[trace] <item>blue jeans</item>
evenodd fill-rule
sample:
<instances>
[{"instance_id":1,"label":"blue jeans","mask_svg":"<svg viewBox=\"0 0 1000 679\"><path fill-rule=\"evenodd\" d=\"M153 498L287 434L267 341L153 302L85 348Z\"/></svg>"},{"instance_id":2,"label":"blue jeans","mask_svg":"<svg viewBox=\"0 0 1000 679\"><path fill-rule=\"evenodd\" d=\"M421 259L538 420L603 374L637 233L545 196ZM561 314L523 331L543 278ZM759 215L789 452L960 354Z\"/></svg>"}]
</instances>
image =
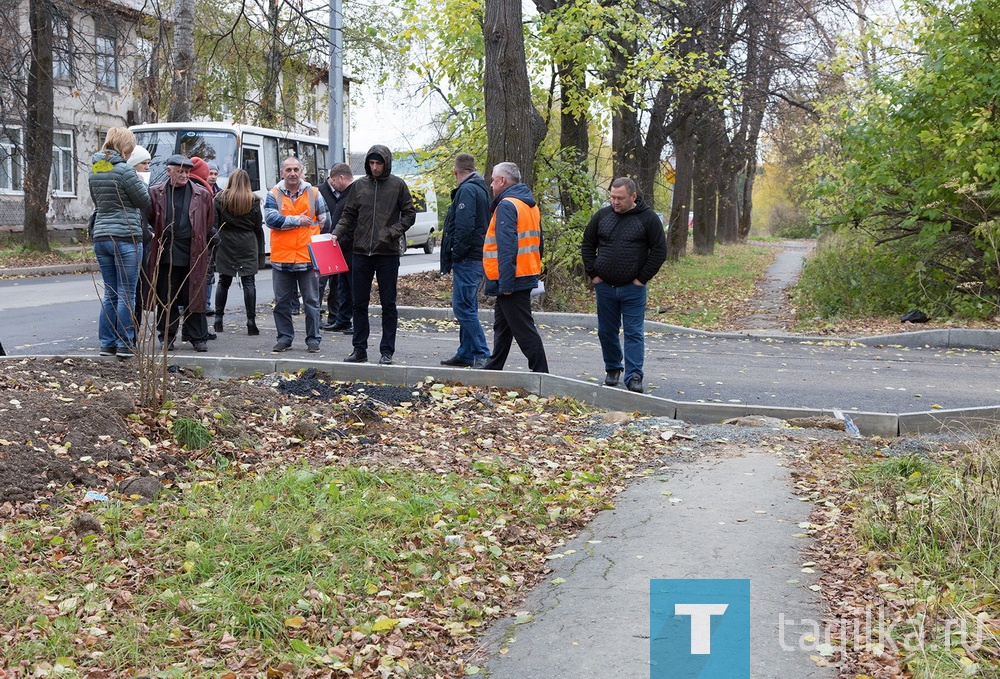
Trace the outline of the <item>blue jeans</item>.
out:
<instances>
[{"instance_id":1,"label":"blue jeans","mask_svg":"<svg viewBox=\"0 0 1000 679\"><path fill-rule=\"evenodd\" d=\"M368 308L373 278L377 279L381 312L382 335L380 342L380 353L392 356L395 351L395 345L398 322L397 300L397 286L400 257L393 255L365 255L354 252L353 259L352 291L353 297L353 348L366 354L370 330Z\"/></svg>"},{"instance_id":2,"label":"blue jeans","mask_svg":"<svg viewBox=\"0 0 1000 679\"><path fill-rule=\"evenodd\" d=\"M319 329L320 317L318 294L318 276L314 270L296 271L272 270L272 280L275 305L273 311L278 341L292 343L294 339L294 324L292 316L293 301L297 299L296 289L301 291L305 315L306 341L307 345L320 344L321 338Z\"/></svg>"},{"instance_id":3,"label":"blue jeans","mask_svg":"<svg viewBox=\"0 0 1000 679\"><path fill-rule=\"evenodd\" d=\"M460 326L459 335L459 347L454 357L471 363L478 358L485 358L491 355L478 313L478 291L484 277L484 269L482 260L466 259L452 264L453 283L452 298L452 309Z\"/></svg>"},{"instance_id":4,"label":"blue jeans","mask_svg":"<svg viewBox=\"0 0 1000 679\"><path fill-rule=\"evenodd\" d=\"M630 283L616 287L603 282L595 285L599 337L606 371L624 369L624 379L626 383L634 376L643 377L644 347L644 320L646 304L646 287ZM624 327L624 356L619 338L619 328Z\"/></svg>"},{"instance_id":5,"label":"blue jeans","mask_svg":"<svg viewBox=\"0 0 1000 679\"><path fill-rule=\"evenodd\" d=\"M142 243L137 238L135 242L127 240L99 240L94 243L95 254L99 265L103 281L104 291L98 329L101 348L135 349L135 330L134 326L136 289L139 275L139 266L142 256Z\"/></svg>"}]
</instances>

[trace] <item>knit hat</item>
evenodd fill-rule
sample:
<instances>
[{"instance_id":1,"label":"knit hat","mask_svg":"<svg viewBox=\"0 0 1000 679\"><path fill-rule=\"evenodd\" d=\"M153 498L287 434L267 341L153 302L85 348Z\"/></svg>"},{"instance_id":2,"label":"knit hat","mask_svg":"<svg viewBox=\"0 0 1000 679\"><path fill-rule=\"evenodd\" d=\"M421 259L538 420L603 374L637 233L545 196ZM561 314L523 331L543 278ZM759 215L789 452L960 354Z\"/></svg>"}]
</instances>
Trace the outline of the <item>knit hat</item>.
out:
<instances>
[{"instance_id":1,"label":"knit hat","mask_svg":"<svg viewBox=\"0 0 1000 679\"><path fill-rule=\"evenodd\" d=\"M143 162L151 160L151 155L142 145L136 145L133 150L127 161L130 166L134 168L137 165Z\"/></svg>"},{"instance_id":2,"label":"knit hat","mask_svg":"<svg viewBox=\"0 0 1000 679\"><path fill-rule=\"evenodd\" d=\"M217 164L213 161L208 161L207 164L208 170L218 172L219 168Z\"/></svg>"},{"instance_id":3,"label":"knit hat","mask_svg":"<svg viewBox=\"0 0 1000 679\"><path fill-rule=\"evenodd\" d=\"M193 164L190 174L206 182L208 179L208 164L202 159L198 157L192 157L191 161Z\"/></svg>"}]
</instances>

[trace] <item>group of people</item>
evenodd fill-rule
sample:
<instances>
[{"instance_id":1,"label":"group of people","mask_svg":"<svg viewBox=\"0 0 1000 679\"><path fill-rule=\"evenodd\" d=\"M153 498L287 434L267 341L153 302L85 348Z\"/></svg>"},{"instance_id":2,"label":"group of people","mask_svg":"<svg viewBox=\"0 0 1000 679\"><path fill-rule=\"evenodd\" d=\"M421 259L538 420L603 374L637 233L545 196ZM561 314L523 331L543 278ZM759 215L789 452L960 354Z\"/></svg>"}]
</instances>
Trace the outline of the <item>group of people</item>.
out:
<instances>
[{"instance_id":1,"label":"group of people","mask_svg":"<svg viewBox=\"0 0 1000 679\"><path fill-rule=\"evenodd\" d=\"M262 214L257 196L252 192L246 171L234 170L224 191L214 182L219 170L209 161L176 154L166 159L166 181L148 186L150 153L136 144L134 135L127 128L115 127L108 131L102 149L93 156L88 182L95 209L92 219L92 237L104 287L98 331L101 355L133 358L137 347L137 327L143 307L155 311L156 333L164 347L173 349L179 327L184 341L190 341L195 351L207 352L207 341L215 336L208 328L206 313L209 305L209 283L213 266L219 271L219 285L216 291L216 330L220 330L230 284L237 275L243 285L249 334L260 334L255 323L256 295L254 279L263 255Z\"/></svg>"},{"instance_id":2,"label":"group of people","mask_svg":"<svg viewBox=\"0 0 1000 679\"><path fill-rule=\"evenodd\" d=\"M294 311L301 294L307 351L318 353L324 330L352 335L352 351L344 362L367 362L370 331L368 307L373 281L377 281L381 314L380 365L393 364L398 323L396 303L400 258L416 214L407 182L392 173L392 154L384 145L374 145L365 157L365 176L355 181L348 165L334 164L326 181L316 188L304 179L302 161L290 156L281 163L281 181L267 193L262 207L246 172L237 168L229 177L225 190L219 191L206 161L175 154L166 160L167 180L148 188L141 174L148 169L149 155L126 128L112 128L91 166L90 188L95 204L94 245L105 286L99 329L102 355L133 356L135 348L136 293L142 269L148 281L147 308L156 308L157 335L171 349L183 318L182 338L197 351L206 351L209 336L206 314L212 257L220 279L215 294L215 332L222 332L230 287L237 277L243 289L248 334L257 336L255 272L264 264L263 223L270 229L276 353L291 349L295 336ZM456 184L444 224L440 270L453 276L452 307L460 327L458 350L441 364L501 371L515 341L534 372L549 372L545 350L531 313L531 293L538 287L543 243L540 210L515 163L503 162L493 166L488 189L470 154L457 155L453 168ZM637 193L635 181L625 176L612 181L610 205L594 213L580 244L584 265L596 293L598 325L608 387L623 382L629 390L642 392L645 286L666 260L666 243L661 221ZM349 269L344 273L321 277L314 270L309 245L320 232L339 243ZM485 278L485 294L495 297L493 348L491 352L478 313L478 292ZM320 304L325 291L327 318L322 324ZM624 325L624 352L618 338Z\"/></svg>"}]
</instances>

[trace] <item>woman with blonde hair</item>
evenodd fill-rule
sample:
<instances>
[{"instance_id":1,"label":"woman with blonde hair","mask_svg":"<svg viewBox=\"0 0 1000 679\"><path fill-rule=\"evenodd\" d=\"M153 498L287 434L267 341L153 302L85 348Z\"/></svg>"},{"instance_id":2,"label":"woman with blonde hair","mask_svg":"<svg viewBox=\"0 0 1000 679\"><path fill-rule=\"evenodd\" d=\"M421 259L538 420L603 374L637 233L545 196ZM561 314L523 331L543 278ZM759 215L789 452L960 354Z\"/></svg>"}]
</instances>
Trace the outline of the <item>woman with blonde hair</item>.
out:
<instances>
[{"instance_id":1,"label":"woman with blonde hair","mask_svg":"<svg viewBox=\"0 0 1000 679\"><path fill-rule=\"evenodd\" d=\"M217 227L220 238L216 259L216 270L219 275L219 282L216 290L214 331L223 332L224 313L230 287L236 275L240 278L246 311L248 335L260 335L255 321L256 299L255 275L259 267L263 265L264 239L260 199L251 190L249 174L241 169L236 169L229 177L226 188L215 196Z\"/></svg>"},{"instance_id":2,"label":"woman with blonde hair","mask_svg":"<svg viewBox=\"0 0 1000 679\"><path fill-rule=\"evenodd\" d=\"M117 356L121 359L131 358L135 351L135 302L140 263L142 259L143 211L151 204L148 188L127 160L137 145L133 133L125 127L115 127L108 130L102 149L93 155L91 170L88 180L90 194L95 206L93 221L94 248L103 280L104 292L98 328L101 356Z\"/></svg>"}]
</instances>

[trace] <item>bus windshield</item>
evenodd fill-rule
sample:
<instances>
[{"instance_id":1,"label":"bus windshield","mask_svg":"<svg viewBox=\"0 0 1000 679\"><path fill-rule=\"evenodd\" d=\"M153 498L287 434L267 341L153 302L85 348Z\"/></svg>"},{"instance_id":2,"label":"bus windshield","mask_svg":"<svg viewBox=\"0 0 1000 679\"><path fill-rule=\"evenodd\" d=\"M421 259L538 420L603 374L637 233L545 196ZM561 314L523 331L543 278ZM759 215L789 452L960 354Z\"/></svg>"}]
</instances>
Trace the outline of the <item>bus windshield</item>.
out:
<instances>
[{"instance_id":1,"label":"bus windshield","mask_svg":"<svg viewBox=\"0 0 1000 679\"><path fill-rule=\"evenodd\" d=\"M192 130L171 130L137 131L135 136L138 144L146 148L151 154L151 185L166 180L165 162L170 156L177 153L190 157L199 157L206 161L214 161L219 167L219 185L224 186L230 174L238 165L238 142L235 133L226 131Z\"/></svg>"}]
</instances>

